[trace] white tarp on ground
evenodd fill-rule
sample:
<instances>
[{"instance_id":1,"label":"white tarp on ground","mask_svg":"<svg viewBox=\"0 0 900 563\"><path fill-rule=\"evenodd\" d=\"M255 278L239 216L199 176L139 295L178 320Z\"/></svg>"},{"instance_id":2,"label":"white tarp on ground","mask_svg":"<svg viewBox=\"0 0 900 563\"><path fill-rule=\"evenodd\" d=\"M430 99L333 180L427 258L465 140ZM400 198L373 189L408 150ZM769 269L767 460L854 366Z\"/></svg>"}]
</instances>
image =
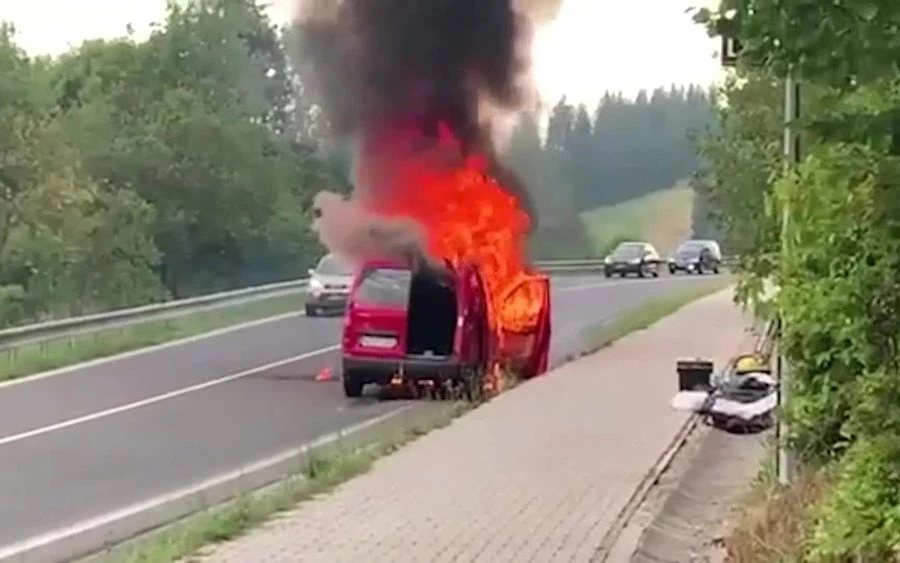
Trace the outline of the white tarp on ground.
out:
<instances>
[{"instance_id":1,"label":"white tarp on ground","mask_svg":"<svg viewBox=\"0 0 900 563\"><path fill-rule=\"evenodd\" d=\"M739 375L722 382L708 391L679 391L673 398L671 402L672 407L677 410L729 417L735 417L745 421L749 421L772 412L777 406L776 380L768 374L759 372Z\"/></svg>"}]
</instances>

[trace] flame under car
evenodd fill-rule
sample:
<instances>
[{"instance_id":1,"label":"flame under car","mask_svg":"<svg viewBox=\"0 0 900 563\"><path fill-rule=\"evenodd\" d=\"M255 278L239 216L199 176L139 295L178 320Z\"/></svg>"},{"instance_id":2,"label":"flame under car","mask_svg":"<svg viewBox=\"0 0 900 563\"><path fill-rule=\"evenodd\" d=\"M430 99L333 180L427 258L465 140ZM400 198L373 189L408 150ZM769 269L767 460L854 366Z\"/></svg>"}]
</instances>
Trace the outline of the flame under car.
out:
<instances>
[{"instance_id":1,"label":"flame under car","mask_svg":"<svg viewBox=\"0 0 900 563\"><path fill-rule=\"evenodd\" d=\"M343 386L347 397L359 397L367 384L388 385L400 381L414 384L427 382L439 388L459 385L471 396L482 387L485 374L493 368L509 369L521 377L527 378L546 372L550 343L550 315L549 282L545 276L534 276L522 282L541 284L543 300L535 326L526 331L510 332L491 330L484 284L478 268L470 262L454 267L448 263L441 266L412 268L402 262L389 260L371 260L361 265L355 276L345 317L342 341Z\"/></svg>"}]
</instances>

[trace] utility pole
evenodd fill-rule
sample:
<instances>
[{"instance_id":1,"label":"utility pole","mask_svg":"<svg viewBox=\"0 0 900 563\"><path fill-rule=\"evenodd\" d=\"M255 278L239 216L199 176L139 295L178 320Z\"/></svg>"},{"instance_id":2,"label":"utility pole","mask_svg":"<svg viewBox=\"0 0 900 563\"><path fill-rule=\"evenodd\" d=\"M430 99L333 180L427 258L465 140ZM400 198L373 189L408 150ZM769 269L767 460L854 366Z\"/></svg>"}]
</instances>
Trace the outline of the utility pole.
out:
<instances>
[{"instance_id":1,"label":"utility pole","mask_svg":"<svg viewBox=\"0 0 900 563\"><path fill-rule=\"evenodd\" d=\"M784 356L781 342L784 326L782 316L778 313L776 325L778 342L777 348L776 371L779 382L778 400L779 420L777 432L778 449L777 454L777 475L780 483L785 485L791 482L793 470L795 466L793 456L786 444L788 429L783 417L783 409L788 400L789 366ZM800 82L794 68L789 68L785 80L783 146L785 171L789 173L800 160L800 139L795 125L800 116ZM735 67L743 46L736 37L723 34L721 40L721 62L724 67ZM789 247L790 210L786 202L782 210L781 240L782 262L786 257Z\"/></svg>"},{"instance_id":2,"label":"utility pole","mask_svg":"<svg viewBox=\"0 0 900 563\"><path fill-rule=\"evenodd\" d=\"M783 347L780 341L784 328L783 320L779 313L777 329L779 339L777 365L776 369L779 382L778 405L780 414L777 435L778 446L777 461L777 475L780 484L785 485L791 483L794 467L793 456L786 443L788 429L783 414L783 409L787 402L789 391L789 366L783 353ZM783 149L786 171L790 172L800 159L800 148L799 135L796 129L796 122L800 116L800 83L793 68L788 70L785 82L784 115ZM782 244L782 262L786 257L789 247L790 209L785 201L782 211L781 240Z\"/></svg>"}]
</instances>

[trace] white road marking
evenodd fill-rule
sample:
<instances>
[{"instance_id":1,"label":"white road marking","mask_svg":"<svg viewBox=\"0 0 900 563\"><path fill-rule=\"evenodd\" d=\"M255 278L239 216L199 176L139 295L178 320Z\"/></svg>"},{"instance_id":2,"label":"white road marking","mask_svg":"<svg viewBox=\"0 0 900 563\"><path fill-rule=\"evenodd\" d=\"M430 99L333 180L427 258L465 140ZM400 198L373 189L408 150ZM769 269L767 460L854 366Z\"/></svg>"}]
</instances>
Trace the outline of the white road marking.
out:
<instances>
[{"instance_id":1,"label":"white road marking","mask_svg":"<svg viewBox=\"0 0 900 563\"><path fill-rule=\"evenodd\" d=\"M340 345L336 344L259 366L204 382L107 409L16 434L10 435L0 438L0 446L6 445L112 416L224 384L295 362L310 358L340 349ZM557 292L569 292L622 285L629 283L652 282L657 279L633 280L632 281L620 280L613 282L606 281L597 283L558 288ZM13 383L47 377L79 367L79 366L58 370L7 383ZM80 365L80 367L87 367L115 359L116 356ZM243 328L273 321L274 317L243 325ZM117 356L120 358L145 352L150 349L143 349ZM211 332L191 339L198 340L211 334ZM291 313L280 317L288 318L297 314ZM228 332L227 328L217 333ZM154 349L166 347L162 345ZM230 329L236 330L237 326Z\"/></svg>"},{"instance_id":2,"label":"white road marking","mask_svg":"<svg viewBox=\"0 0 900 563\"><path fill-rule=\"evenodd\" d=\"M191 386L182 388L141 400L70 419L43 427L0 438L0 446L17 442L34 437L126 412L167 400L220 385L259 373L339 349L340 345L334 345L277 361Z\"/></svg>"},{"instance_id":3,"label":"white road marking","mask_svg":"<svg viewBox=\"0 0 900 563\"><path fill-rule=\"evenodd\" d=\"M665 280L679 281L698 280L706 278L694 277L681 277L667 276L664 278L641 278L629 280L625 279L613 280L608 280L601 282L580 285L559 287L555 290L560 293L565 292L579 291L604 287L614 287L622 285L644 284L658 282Z\"/></svg>"},{"instance_id":4,"label":"white road marking","mask_svg":"<svg viewBox=\"0 0 900 563\"><path fill-rule=\"evenodd\" d=\"M233 325L191 336L129 351L118 354L95 359L15 379L0 382L0 390L17 385L28 383L65 374L82 369L86 369L112 362L168 348L192 343L224 334L290 318L306 316L301 312L291 312L239 324Z\"/></svg>"},{"instance_id":5,"label":"white road marking","mask_svg":"<svg viewBox=\"0 0 900 563\"><path fill-rule=\"evenodd\" d=\"M405 405L388 412L349 426L299 447L293 448L268 458L213 477L196 484L167 493L149 498L143 501L91 518L83 520L67 527L29 538L14 544L0 547L0 561L23 557L30 551L78 536L86 532L108 528L133 516L159 509L174 502L185 501L217 486L239 482L244 476L254 474L265 468L276 467L288 462L301 459L304 454L385 422L413 409L413 405Z\"/></svg>"},{"instance_id":6,"label":"white road marking","mask_svg":"<svg viewBox=\"0 0 900 563\"><path fill-rule=\"evenodd\" d=\"M172 347L180 346L229 333L291 318L306 316L301 310L297 312L291 312L221 328L191 336L129 351L62 367L15 379L0 381L0 390L14 386L46 379L84 369L88 369L111 362L118 361ZM558 291L574 291L596 287L600 285L615 285L606 283L558 288Z\"/></svg>"}]
</instances>

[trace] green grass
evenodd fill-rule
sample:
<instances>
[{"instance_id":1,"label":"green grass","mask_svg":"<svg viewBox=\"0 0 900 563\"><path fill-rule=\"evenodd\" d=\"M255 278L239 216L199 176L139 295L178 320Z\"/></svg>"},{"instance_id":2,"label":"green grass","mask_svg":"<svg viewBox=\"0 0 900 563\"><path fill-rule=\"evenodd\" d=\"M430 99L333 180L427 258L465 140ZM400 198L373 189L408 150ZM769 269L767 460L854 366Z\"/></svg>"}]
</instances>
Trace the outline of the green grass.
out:
<instances>
[{"instance_id":1,"label":"green grass","mask_svg":"<svg viewBox=\"0 0 900 563\"><path fill-rule=\"evenodd\" d=\"M18 378L78 363L192 336L233 325L303 309L304 301L303 293L270 298L188 314L173 318L96 331L92 333L63 339L56 339L37 344L26 345L0 353L0 381Z\"/></svg>"},{"instance_id":2,"label":"green grass","mask_svg":"<svg viewBox=\"0 0 900 563\"><path fill-rule=\"evenodd\" d=\"M690 287L680 288L664 296L648 301L624 314L619 316L611 322L597 325L586 330L583 334L583 355L595 352L609 345L628 334L648 328L657 321L674 313L688 304L701 298L724 289L733 283L733 278L729 275L722 275L699 282L690 284Z\"/></svg>"},{"instance_id":3,"label":"green grass","mask_svg":"<svg viewBox=\"0 0 900 563\"><path fill-rule=\"evenodd\" d=\"M129 563L163 563L187 559L209 545L239 537L278 514L295 508L304 501L330 491L339 485L367 471L380 458L388 455L435 429L448 425L452 420L477 407L481 403L448 402L414 422L351 448L337 446L298 462L298 474L273 487L243 496L236 500L178 522L135 542L127 548L119 548L102 560ZM595 351L633 332L647 327L692 301L725 287L730 283L729 277L723 276L622 313L613 323L607 325L585 342L585 354ZM516 384L509 382L502 386L506 391Z\"/></svg>"},{"instance_id":4,"label":"green grass","mask_svg":"<svg viewBox=\"0 0 900 563\"><path fill-rule=\"evenodd\" d=\"M671 188L651 193L647 195L617 204L586 211L580 215L587 235L592 243L594 251L599 255L606 255L615 244L624 240L645 240L655 245L661 253L671 252L682 240L691 236L692 228L693 192L684 181Z\"/></svg>"}]
</instances>

